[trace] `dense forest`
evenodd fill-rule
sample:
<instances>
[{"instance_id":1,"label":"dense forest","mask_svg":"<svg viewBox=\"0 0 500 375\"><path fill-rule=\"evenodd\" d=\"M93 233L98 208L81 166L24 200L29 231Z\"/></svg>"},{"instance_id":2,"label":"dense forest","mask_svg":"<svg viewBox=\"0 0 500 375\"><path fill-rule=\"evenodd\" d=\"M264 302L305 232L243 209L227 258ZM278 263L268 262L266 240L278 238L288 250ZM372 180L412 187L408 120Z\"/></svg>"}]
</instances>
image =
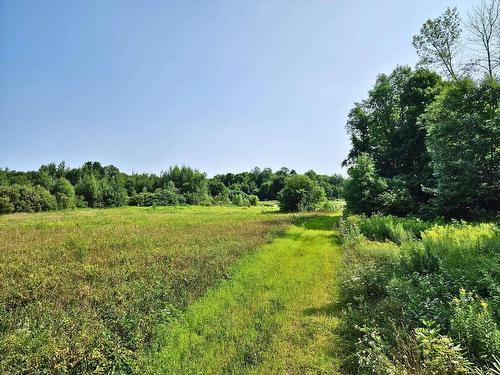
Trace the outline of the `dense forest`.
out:
<instances>
[{"instance_id":1,"label":"dense forest","mask_svg":"<svg viewBox=\"0 0 500 375\"><path fill-rule=\"evenodd\" d=\"M311 170L300 176L295 171L284 168L274 172L269 168L255 168L249 172L220 174L210 178L204 173L186 166L175 166L160 174L125 174L113 165L103 166L98 162L88 162L79 168L70 168L62 161L58 166L54 163L43 165L36 171L23 172L4 169L0 171L0 213L23 212L33 212L80 207L104 208L128 205L137 206L163 206L185 204L210 205L230 205L245 206L256 205L259 200L278 200L280 191L284 190L283 196L289 206L283 207L285 211L299 209L308 210L316 208L321 204L341 197L344 181L341 175L321 175ZM289 196L284 189L286 181L304 190L303 197ZM315 195L311 198L308 190L313 191Z\"/></svg>"}]
</instances>

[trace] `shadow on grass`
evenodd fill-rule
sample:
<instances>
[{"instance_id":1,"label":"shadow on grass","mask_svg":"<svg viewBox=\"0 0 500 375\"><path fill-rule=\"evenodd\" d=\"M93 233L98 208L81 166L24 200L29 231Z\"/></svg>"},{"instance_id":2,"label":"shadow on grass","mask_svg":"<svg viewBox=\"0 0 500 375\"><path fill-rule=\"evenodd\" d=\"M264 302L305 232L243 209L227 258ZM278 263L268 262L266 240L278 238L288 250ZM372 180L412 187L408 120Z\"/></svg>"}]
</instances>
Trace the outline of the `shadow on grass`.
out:
<instances>
[{"instance_id":1,"label":"shadow on grass","mask_svg":"<svg viewBox=\"0 0 500 375\"><path fill-rule=\"evenodd\" d=\"M334 215L313 215L315 216L298 217L295 222L296 225L302 226L307 229L312 230L318 230L331 231L335 229L338 224L340 218L338 215L332 216Z\"/></svg>"},{"instance_id":2,"label":"shadow on grass","mask_svg":"<svg viewBox=\"0 0 500 375\"><path fill-rule=\"evenodd\" d=\"M304 310L303 311L304 315L309 316L316 316L329 315L338 316L338 315L341 311L341 304L338 302L334 302L318 307L308 308Z\"/></svg>"}]
</instances>

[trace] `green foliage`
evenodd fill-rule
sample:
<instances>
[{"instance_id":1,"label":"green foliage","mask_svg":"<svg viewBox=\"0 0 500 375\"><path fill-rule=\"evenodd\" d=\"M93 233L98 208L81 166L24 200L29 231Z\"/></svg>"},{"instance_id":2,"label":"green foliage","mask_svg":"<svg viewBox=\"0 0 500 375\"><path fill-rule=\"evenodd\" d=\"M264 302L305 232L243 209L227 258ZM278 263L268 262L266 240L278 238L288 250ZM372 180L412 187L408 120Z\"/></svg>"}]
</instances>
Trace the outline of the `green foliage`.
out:
<instances>
[{"instance_id":1,"label":"green foliage","mask_svg":"<svg viewBox=\"0 0 500 375\"><path fill-rule=\"evenodd\" d=\"M36 212L57 209L57 203L55 199L48 190L40 186L20 185L14 185L12 186L8 186L0 187L0 198L2 198L4 210L12 212Z\"/></svg>"},{"instance_id":2,"label":"green foliage","mask_svg":"<svg viewBox=\"0 0 500 375\"><path fill-rule=\"evenodd\" d=\"M173 206L183 204L185 203L185 199L183 195L178 194L175 188L171 184L168 188L156 190L154 193L145 192L141 193L135 195L130 198L129 203L132 206Z\"/></svg>"},{"instance_id":3,"label":"green foliage","mask_svg":"<svg viewBox=\"0 0 500 375\"><path fill-rule=\"evenodd\" d=\"M422 120L428 131L427 142L437 180L437 192L435 203L439 214L447 217L456 218L483 219L497 215L500 210L500 149L498 144L500 137L500 82L491 78L479 84L467 79L449 85L429 108Z\"/></svg>"},{"instance_id":4,"label":"green foliage","mask_svg":"<svg viewBox=\"0 0 500 375\"><path fill-rule=\"evenodd\" d=\"M249 195L248 198L248 200L251 206L257 206L259 202L259 200L258 196L254 195Z\"/></svg>"},{"instance_id":5,"label":"green foliage","mask_svg":"<svg viewBox=\"0 0 500 375\"><path fill-rule=\"evenodd\" d=\"M8 196L0 196L0 214L6 214L14 212L15 208ZM0 189L0 193L1 195L1 191Z\"/></svg>"},{"instance_id":6,"label":"green foliage","mask_svg":"<svg viewBox=\"0 0 500 375\"><path fill-rule=\"evenodd\" d=\"M433 322L424 322L424 327L415 329L417 341L422 353L424 373L431 375L451 375L466 374L470 373L470 363L463 355L463 351L459 345L454 344L452 340L445 335L441 335L438 329L434 328Z\"/></svg>"},{"instance_id":7,"label":"green foliage","mask_svg":"<svg viewBox=\"0 0 500 375\"><path fill-rule=\"evenodd\" d=\"M172 182L177 191L184 196L187 204L200 204L204 202L208 199L208 183L206 174L186 166L181 167L175 166L170 168L167 172L162 174L161 178L163 187L167 187L170 181Z\"/></svg>"},{"instance_id":8,"label":"green foliage","mask_svg":"<svg viewBox=\"0 0 500 375\"><path fill-rule=\"evenodd\" d=\"M413 46L415 47L420 60L419 64L423 66L437 67L445 73L450 78L457 79L459 72L456 65L456 56L460 47L461 23L457 8L447 8L444 14L434 19L430 19L425 22L422 27L419 34L413 37Z\"/></svg>"},{"instance_id":9,"label":"green foliage","mask_svg":"<svg viewBox=\"0 0 500 375\"><path fill-rule=\"evenodd\" d=\"M389 75L381 74L365 100L356 104L349 114L346 127L350 136L352 146L347 159L342 163L346 166L352 166L360 162L359 158L367 154L373 165L363 173L367 184L370 177L373 181L365 187L359 187L356 196L367 201L356 208L355 213L367 213L377 211L401 215L417 211L418 205L427 203L430 197L425 188L434 186L432 170L429 166L429 157L425 143L426 132L418 123L418 118L441 90L441 78L435 73L422 69L414 71L407 67L398 67ZM351 187L345 187L346 201ZM362 165L368 164L366 160L361 160Z\"/></svg>"},{"instance_id":10,"label":"green foliage","mask_svg":"<svg viewBox=\"0 0 500 375\"><path fill-rule=\"evenodd\" d=\"M76 206L76 200L75 189L67 179L63 177L61 177L56 180L51 192L55 196L57 203L58 209L75 208Z\"/></svg>"},{"instance_id":11,"label":"green foliage","mask_svg":"<svg viewBox=\"0 0 500 375\"><path fill-rule=\"evenodd\" d=\"M98 181L93 174L85 174L78 182L75 187L75 193L83 199L89 207L102 207L102 192L99 185Z\"/></svg>"},{"instance_id":12,"label":"green foliage","mask_svg":"<svg viewBox=\"0 0 500 375\"><path fill-rule=\"evenodd\" d=\"M498 272L500 268L498 226L491 224L473 224L455 223L445 226L424 222L418 219L375 216L369 218L361 216L349 216L341 220L339 233L344 242L344 267L341 273L341 300L343 304L343 321L339 332L346 340L346 359L344 364L346 372L369 373L378 373L377 366L395 369L396 374L418 369L425 374L451 374L489 371L495 367L495 356L500 346L498 325L499 313L499 283ZM400 355L403 347L406 356Z\"/></svg>"},{"instance_id":13,"label":"green foliage","mask_svg":"<svg viewBox=\"0 0 500 375\"><path fill-rule=\"evenodd\" d=\"M488 364L491 363L500 350L500 331L491 313L487 302L478 298L471 293L461 289L459 296L453 300L453 313L450 330L452 336L457 338L467 350L470 355L480 363Z\"/></svg>"},{"instance_id":14,"label":"green foliage","mask_svg":"<svg viewBox=\"0 0 500 375\"><path fill-rule=\"evenodd\" d=\"M296 176L291 176L286 179L285 186L278 195L280 210L285 212L304 211L311 211L317 209L324 200L325 202L326 196L323 188L318 185L315 181L311 180L308 176L302 175L294 175Z\"/></svg>"},{"instance_id":15,"label":"green foliage","mask_svg":"<svg viewBox=\"0 0 500 375\"><path fill-rule=\"evenodd\" d=\"M363 213L370 214L379 211L380 207L377 199L379 194L384 190L384 181L376 174L373 159L367 154L361 154L356 160L355 164L348 170L349 178L346 183L344 195L346 202L346 209L350 212L356 214Z\"/></svg>"}]
</instances>

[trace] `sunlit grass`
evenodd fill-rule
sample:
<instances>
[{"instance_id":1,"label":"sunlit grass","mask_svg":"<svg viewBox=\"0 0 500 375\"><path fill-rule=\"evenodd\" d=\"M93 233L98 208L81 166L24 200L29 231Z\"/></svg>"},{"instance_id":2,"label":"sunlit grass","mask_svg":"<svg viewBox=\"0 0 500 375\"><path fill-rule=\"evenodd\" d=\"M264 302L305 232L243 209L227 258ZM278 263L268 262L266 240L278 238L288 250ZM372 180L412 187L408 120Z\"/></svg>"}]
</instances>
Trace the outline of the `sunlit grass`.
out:
<instances>
[{"instance_id":1,"label":"sunlit grass","mask_svg":"<svg viewBox=\"0 0 500 375\"><path fill-rule=\"evenodd\" d=\"M242 373L277 374L335 373L337 366L334 350L337 342L333 332L338 322L334 314L335 307L332 303L337 293L337 271L340 261L340 250L332 230L336 217L320 216L303 220L301 226L294 226L282 237L236 264L226 281L211 290L184 313L164 326L158 339L156 348L144 362L148 373L201 374L238 374Z\"/></svg>"},{"instance_id":2,"label":"sunlit grass","mask_svg":"<svg viewBox=\"0 0 500 375\"><path fill-rule=\"evenodd\" d=\"M135 357L149 346L155 326L170 319L205 293L208 288L224 278L235 261L252 252L285 230L292 218L275 212L275 207L230 208L224 207L189 207L137 208L127 207L115 209L62 211L34 214L15 214L0 217L0 363L0 373L89 372L132 371L135 367Z\"/></svg>"}]
</instances>

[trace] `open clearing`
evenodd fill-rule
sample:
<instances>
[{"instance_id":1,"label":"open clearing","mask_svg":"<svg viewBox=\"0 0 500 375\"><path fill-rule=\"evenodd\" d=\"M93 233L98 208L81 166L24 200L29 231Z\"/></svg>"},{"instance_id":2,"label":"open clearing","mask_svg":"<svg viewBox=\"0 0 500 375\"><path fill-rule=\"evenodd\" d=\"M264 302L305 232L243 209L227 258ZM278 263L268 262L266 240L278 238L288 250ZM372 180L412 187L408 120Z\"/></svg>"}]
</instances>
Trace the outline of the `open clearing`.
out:
<instances>
[{"instance_id":1,"label":"open clearing","mask_svg":"<svg viewBox=\"0 0 500 375\"><path fill-rule=\"evenodd\" d=\"M336 218L328 216L299 217L277 213L275 208L265 207L243 208L205 207L129 208L67 211L33 214L19 214L0 217L0 354L0 373L69 372L73 373L144 372L144 366L152 372L217 373L247 372L252 373L331 373L335 371L333 329L337 323L329 306L335 293L335 271L341 254L331 229Z\"/></svg>"},{"instance_id":2,"label":"open clearing","mask_svg":"<svg viewBox=\"0 0 500 375\"><path fill-rule=\"evenodd\" d=\"M244 259L235 267L228 280L211 290L200 300L193 305L178 319L164 327L164 338L158 343L160 354L154 353L150 359L149 373L202 374L239 374L243 373L268 374L294 374L319 373L329 374L337 372L337 363L335 359L335 338L333 332L338 322L333 313L331 301L337 287L335 275L340 261L340 247L335 244L332 229L335 217L322 216L305 219L300 226L293 226L284 236Z\"/></svg>"}]
</instances>

